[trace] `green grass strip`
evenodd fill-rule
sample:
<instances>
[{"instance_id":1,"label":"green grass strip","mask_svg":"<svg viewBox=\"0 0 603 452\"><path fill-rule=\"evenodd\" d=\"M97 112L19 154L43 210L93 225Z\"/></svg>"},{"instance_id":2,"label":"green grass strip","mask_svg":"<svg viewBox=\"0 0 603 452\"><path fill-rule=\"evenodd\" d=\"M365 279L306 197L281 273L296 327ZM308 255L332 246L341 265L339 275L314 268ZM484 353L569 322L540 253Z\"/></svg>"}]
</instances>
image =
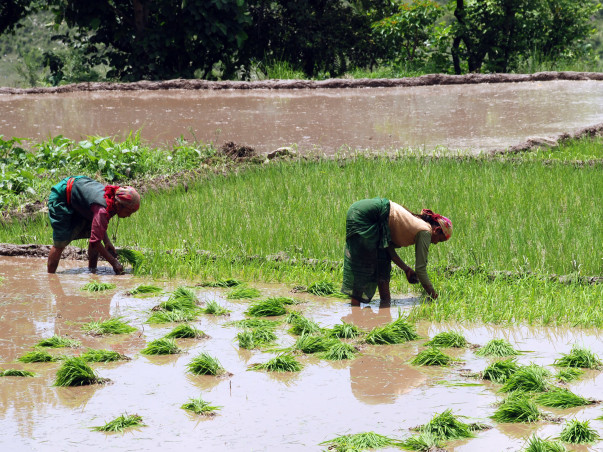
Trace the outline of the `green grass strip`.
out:
<instances>
[{"instance_id":1,"label":"green grass strip","mask_svg":"<svg viewBox=\"0 0 603 452\"><path fill-rule=\"evenodd\" d=\"M572 419L567 421L559 437L561 441L572 444L589 444L599 440L600 436L594 428L590 427L590 423L588 420L582 421L576 419Z\"/></svg>"},{"instance_id":2,"label":"green grass strip","mask_svg":"<svg viewBox=\"0 0 603 452\"><path fill-rule=\"evenodd\" d=\"M115 419L106 423L105 425L101 426L92 427L92 431L109 432L122 432L128 428L141 427L146 426L143 422L142 417L136 414L133 415L123 414Z\"/></svg>"},{"instance_id":3,"label":"green grass strip","mask_svg":"<svg viewBox=\"0 0 603 452\"><path fill-rule=\"evenodd\" d=\"M89 334L94 335L117 334L128 334L136 331L136 329L122 320L122 316L121 317L113 318L103 321L92 321L82 325L82 329Z\"/></svg>"}]
</instances>

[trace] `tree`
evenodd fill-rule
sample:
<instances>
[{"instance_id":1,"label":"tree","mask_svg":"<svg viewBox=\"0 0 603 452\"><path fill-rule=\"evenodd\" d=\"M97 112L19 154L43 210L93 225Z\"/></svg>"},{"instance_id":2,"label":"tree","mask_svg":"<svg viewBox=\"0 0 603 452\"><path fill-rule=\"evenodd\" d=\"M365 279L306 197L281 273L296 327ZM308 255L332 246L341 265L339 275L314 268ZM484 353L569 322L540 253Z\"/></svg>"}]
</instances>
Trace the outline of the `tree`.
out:
<instances>
[{"instance_id":1,"label":"tree","mask_svg":"<svg viewBox=\"0 0 603 452\"><path fill-rule=\"evenodd\" d=\"M3 0L0 3L0 35L8 31L10 31L16 26L17 22L37 8L37 2L30 0Z\"/></svg>"}]
</instances>

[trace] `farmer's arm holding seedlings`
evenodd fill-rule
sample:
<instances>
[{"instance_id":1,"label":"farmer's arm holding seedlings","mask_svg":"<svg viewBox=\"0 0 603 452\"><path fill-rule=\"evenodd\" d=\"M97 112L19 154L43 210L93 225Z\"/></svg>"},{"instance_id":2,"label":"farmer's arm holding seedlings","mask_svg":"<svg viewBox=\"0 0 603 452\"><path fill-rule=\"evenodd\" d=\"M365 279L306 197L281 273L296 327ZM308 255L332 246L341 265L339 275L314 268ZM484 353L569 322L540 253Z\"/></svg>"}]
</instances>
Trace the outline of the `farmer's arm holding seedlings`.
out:
<instances>
[{"instance_id":1,"label":"farmer's arm holding seedlings","mask_svg":"<svg viewBox=\"0 0 603 452\"><path fill-rule=\"evenodd\" d=\"M109 185L105 186L85 176L66 177L58 184L52 187L48 203L50 220L53 230L53 238L54 244L50 251L48 259L48 273L55 273L63 250L73 239L90 238L88 250L89 268L96 269L99 254L113 267L116 274L123 274L123 267L117 259L115 248L108 236L107 231L109 220L115 215L121 218L125 218L137 211L140 205L140 197L134 188Z\"/></svg>"},{"instance_id":2,"label":"farmer's arm holding seedlings","mask_svg":"<svg viewBox=\"0 0 603 452\"><path fill-rule=\"evenodd\" d=\"M427 209L423 209L420 214L415 214L398 204L383 198L374 198L356 202L349 208L346 220L346 245L344 259L344 277L342 292L350 296L353 305L359 305L360 301L369 303L378 287L381 303L389 303L391 298L389 286L392 261L405 272L408 281L412 284L420 282L428 295L434 299L438 297L427 274L427 268L429 246L449 239L452 232L452 224L450 220ZM396 252L395 248L410 246L415 244L416 272L401 259Z\"/></svg>"}]
</instances>

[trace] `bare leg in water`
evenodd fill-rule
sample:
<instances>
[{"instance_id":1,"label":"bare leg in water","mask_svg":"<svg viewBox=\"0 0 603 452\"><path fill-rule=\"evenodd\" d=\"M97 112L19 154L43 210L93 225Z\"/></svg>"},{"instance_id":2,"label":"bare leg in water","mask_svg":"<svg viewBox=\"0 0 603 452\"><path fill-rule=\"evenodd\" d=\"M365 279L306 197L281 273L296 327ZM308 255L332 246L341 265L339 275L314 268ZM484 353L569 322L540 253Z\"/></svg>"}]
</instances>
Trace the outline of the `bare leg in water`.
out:
<instances>
[{"instance_id":1,"label":"bare leg in water","mask_svg":"<svg viewBox=\"0 0 603 452\"><path fill-rule=\"evenodd\" d=\"M53 246L50 251L48 258L47 269L48 273L55 273L62 255L64 248Z\"/></svg>"}]
</instances>

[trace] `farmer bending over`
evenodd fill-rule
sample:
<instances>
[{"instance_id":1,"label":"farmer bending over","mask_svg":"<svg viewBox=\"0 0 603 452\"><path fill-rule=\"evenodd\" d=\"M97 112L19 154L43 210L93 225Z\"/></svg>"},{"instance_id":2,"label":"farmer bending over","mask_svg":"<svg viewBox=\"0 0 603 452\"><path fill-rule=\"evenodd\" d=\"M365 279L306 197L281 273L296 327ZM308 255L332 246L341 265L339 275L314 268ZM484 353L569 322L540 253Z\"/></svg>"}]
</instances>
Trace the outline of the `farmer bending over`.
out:
<instances>
[{"instance_id":1,"label":"farmer bending over","mask_svg":"<svg viewBox=\"0 0 603 452\"><path fill-rule=\"evenodd\" d=\"M55 273L63 250L73 239L89 238L88 256L90 269L96 269L99 254L112 266L116 274L124 274L123 266L118 261L116 251L107 234L108 222L115 215L121 218L129 217L133 213L137 211L140 205L140 196L134 188L109 185L105 186L85 176L66 177L52 188L48 202L49 216L53 232L54 245L51 249L48 258L48 273Z\"/></svg>"},{"instance_id":2,"label":"farmer bending over","mask_svg":"<svg viewBox=\"0 0 603 452\"><path fill-rule=\"evenodd\" d=\"M346 244L345 249L342 292L350 296L352 305L358 305L362 302L370 302L377 287L382 305L391 302L390 285L391 260L405 272L408 282L412 284L420 282L429 296L434 300L438 297L427 274L427 269L429 246L449 239L452 233L452 224L449 219L424 208L420 214L415 214L398 204L385 198L373 198L355 202L348 210L346 221ZM411 245L415 245L416 271L402 261L394 249Z\"/></svg>"}]
</instances>

